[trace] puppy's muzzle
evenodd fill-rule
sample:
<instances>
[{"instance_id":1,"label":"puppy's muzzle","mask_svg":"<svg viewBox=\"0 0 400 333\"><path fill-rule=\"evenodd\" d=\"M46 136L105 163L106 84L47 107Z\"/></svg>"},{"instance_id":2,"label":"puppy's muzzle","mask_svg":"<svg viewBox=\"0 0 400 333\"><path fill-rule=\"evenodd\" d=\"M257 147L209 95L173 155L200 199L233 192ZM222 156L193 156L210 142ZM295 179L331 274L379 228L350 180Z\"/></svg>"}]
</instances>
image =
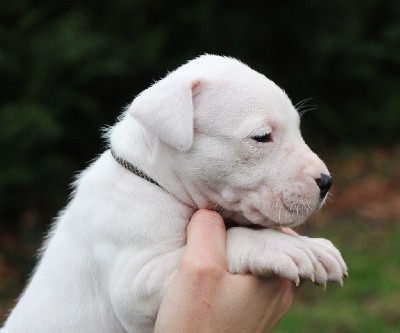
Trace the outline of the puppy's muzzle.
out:
<instances>
[{"instance_id":1,"label":"puppy's muzzle","mask_svg":"<svg viewBox=\"0 0 400 333\"><path fill-rule=\"evenodd\" d=\"M315 180L318 186L320 189L320 198L323 199L326 195L330 189L333 181L332 177L329 175L321 173L321 177Z\"/></svg>"}]
</instances>

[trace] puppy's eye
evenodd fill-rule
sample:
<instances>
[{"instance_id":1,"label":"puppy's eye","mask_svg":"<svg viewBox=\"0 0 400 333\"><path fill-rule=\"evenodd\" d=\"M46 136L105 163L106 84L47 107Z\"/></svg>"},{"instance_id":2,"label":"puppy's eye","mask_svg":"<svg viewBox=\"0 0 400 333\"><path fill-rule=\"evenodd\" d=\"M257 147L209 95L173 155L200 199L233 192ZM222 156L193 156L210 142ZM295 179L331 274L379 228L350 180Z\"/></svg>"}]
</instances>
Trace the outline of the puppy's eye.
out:
<instances>
[{"instance_id":1,"label":"puppy's eye","mask_svg":"<svg viewBox=\"0 0 400 333\"><path fill-rule=\"evenodd\" d=\"M252 136L252 140L253 139L258 142L263 142L263 143L267 142L271 142L272 140L272 138L271 133L266 133L266 134L254 136Z\"/></svg>"}]
</instances>

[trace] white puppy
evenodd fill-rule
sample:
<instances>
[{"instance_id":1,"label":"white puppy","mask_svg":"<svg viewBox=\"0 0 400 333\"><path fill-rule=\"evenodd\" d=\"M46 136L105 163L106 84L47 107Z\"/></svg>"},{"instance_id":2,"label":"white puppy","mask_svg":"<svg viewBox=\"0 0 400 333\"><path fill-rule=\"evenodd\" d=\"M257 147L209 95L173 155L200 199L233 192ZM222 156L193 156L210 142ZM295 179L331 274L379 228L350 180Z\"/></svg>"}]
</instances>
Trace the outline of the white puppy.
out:
<instances>
[{"instance_id":1,"label":"white puppy","mask_svg":"<svg viewBox=\"0 0 400 333\"><path fill-rule=\"evenodd\" d=\"M223 209L224 217L242 226L229 228L227 239L228 264L232 273L277 274L299 283L300 278L310 279L323 286L328 281L342 281L342 276L347 274L347 268L339 252L329 241L286 234L280 231L281 226L293 227L300 224L315 210L320 207L331 184L331 178L325 165L306 145L300 134L298 113L285 93L270 80L235 59L210 55L204 55L182 66L137 96L118 122L109 132L110 150L105 151L77 180L72 200L58 218L46 242L41 259L28 285L6 322L4 330L9 333L92 332L152 332L162 297L177 269L186 243L185 229L191 216L198 208ZM249 228L242 225L258 225L264 228Z\"/></svg>"}]
</instances>

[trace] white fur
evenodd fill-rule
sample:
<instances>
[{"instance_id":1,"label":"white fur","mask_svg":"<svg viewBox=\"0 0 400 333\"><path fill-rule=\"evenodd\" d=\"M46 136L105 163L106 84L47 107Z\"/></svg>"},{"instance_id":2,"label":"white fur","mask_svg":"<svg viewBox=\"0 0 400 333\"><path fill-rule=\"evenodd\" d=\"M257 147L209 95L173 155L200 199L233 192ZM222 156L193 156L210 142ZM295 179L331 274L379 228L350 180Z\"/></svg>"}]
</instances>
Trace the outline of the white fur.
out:
<instances>
[{"instance_id":1,"label":"white fur","mask_svg":"<svg viewBox=\"0 0 400 333\"><path fill-rule=\"evenodd\" d=\"M260 275L279 274L298 283L300 278L310 278L323 285L330 280L339 282L347 270L339 252L329 241L285 234L279 230L280 226L294 226L303 222L321 203L315 179L328 171L323 163L305 144L299 131L299 116L286 94L270 80L235 59L209 55L204 55L182 66L137 96L119 121L109 132L110 144L118 155L137 166L160 184L161 188L134 175L118 164L107 150L78 178L72 200L58 218L48 238L40 261L31 280L5 324L5 332L57 333L70 332L152 332L161 299L178 266L186 241L185 229L191 216L197 208L206 208L218 204L224 207L224 216L243 225L257 224L268 228L257 230L237 226L228 230L227 254L230 271L239 273L248 272ZM259 143L250 137L271 132L273 142Z\"/></svg>"}]
</instances>

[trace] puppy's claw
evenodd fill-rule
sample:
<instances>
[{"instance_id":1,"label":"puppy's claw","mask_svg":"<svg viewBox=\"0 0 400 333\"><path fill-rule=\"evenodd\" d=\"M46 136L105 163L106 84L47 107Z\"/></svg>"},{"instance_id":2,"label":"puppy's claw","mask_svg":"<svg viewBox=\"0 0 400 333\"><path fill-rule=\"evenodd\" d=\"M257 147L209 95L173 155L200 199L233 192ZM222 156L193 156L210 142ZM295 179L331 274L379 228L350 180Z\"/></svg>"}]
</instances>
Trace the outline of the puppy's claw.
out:
<instances>
[{"instance_id":1,"label":"puppy's claw","mask_svg":"<svg viewBox=\"0 0 400 333\"><path fill-rule=\"evenodd\" d=\"M344 283L343 284L343 279L342 278L338 281L341 287L343 287Z\"/></svg>"},{"instance_id":2,"label":"puppy's claw","mask_svg":"<svg viewBox=\"0 0 400 333\"><path fill-rule=\"evenodd\" d=\"M327 285L327 284L328 283L324 282L323 281L322 286L323 291L326 291Z\"/></svg>"},{"instance_id":3,"label":"puppy's claw","mask_svg":"<svg viewBox=\"0 0 400 333\"><path fill-rule=\"evenodd\" d=\"M348 275L349 277L347 270L343 275L344 278L348 278Z\"/></svg>"},{"instance_id":4,"label":"puppy's claw","mask_svg":"<svg viewBox=\"0 0 400 333\"><path fill-rule=\"evenodd\" d=\"M296 287L298 287L300 283L300 279L298 276L295 281L294 280Z\"/></svg>"},{"instance_id":5,"label":"puppy's claw","mask_svg":"<svg viewBox=\"0 0 400 333\"><path fill-rule=\"evenodd\" d=\"M310 279L314 284L315 280L315 276L313 272L310 278Z\"/></svg>"}]
</instances>

